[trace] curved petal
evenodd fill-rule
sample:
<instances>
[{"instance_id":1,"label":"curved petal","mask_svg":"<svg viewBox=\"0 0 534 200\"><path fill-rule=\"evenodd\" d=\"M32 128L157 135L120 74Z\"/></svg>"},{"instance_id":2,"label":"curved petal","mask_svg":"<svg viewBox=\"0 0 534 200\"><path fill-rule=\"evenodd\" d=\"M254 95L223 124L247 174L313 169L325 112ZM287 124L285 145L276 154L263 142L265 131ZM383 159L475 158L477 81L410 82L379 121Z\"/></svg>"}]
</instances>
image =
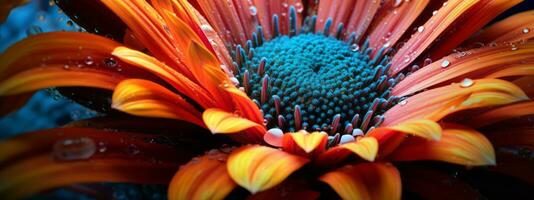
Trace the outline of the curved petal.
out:
<instances>
[{"instance_id":1,"label":"curved petal","mask_svg":"<svg viewBox=\"0 0 534 200\"><path fill-rule=\"evenodd\" d=\"M0 146L3 150L0 154L0 194L5 199L19 199L35 193L58 187L79 183L108 182L121 182L155 184L162 184L167 183L177 169L180 163L189 159L193 156L184 149L180 150L165 145L145 142L158 138L158 135L137 134L117 132L110 133L105 131L85 128L62 128L40 131L26 134L0 142Z\"/></svg>"},{"instance_id":2,"label":"curved petal","mask_svg":"<svg viewBox=\"0 0 534 200\"><path fill-rule=\"evenodd\" d=\"M258 126L263 126L244 118L238 116L232 113L229 113L219 109L208 109L203 112L202 117L206 126L212 133L217 134L217 133L224 134L238 133L238 132L246 130L246 129Z\"/></svg>"},{"instance_id":3,"label":"curved petal","mask_svg":"<svg viewBox=\"0 0 534 200\"><path fill-rule=\"evenodd\" d=\"M326 147L328 139L328 135L324 132L315 132L309 133L303 130L295 133L290 133L284 134L282 141L282 146L283 150L295 154L299 154L304 155L312 153L317 154L321 153L326 150Z\"/></svg>"},{"instance_id":4,"label":"curved petal","mask_svg":"<svg viewBox=\"0 0 534 200\"><path fill-rule=\"evenodd\" d=\"M499 43L504 42L512 42L527 41L534 37L534 30L532 30L534 27L534 10L530 10L516 14L498 22L486 28L483 32L472 39L468 42L472 45L479 43L485 44L493 42Z\"/></svg>"},{"instance_id":5,"label":"curved petal","mask_svg":"<svg viewBox=\"0 0 534 200\"><path fill-rule=\"evenodd\" d=\"M378 153L379 145L377 140L373 137L361 137L355 141L340 145L330 149L324 153L320 155L316 162L317 164L321 165L325 165L329 166L334 165L340 162L352 153L357 155L363 159L372 162L374 161Z\"/></svg>"},{"instance_id":6,"label":"curved petal","mask_svg":"<svg viewBox=\"0 0 534 200\"><path fill-rule=\"evenodd\" d=\"M141 70L133 68L127 64L117 61L111 54L114 48L121 45L109 39L95 35L85 33L65 32L55 32L37 35L26 39L16 44L0 55L0 85L1 95L9 95L18 94L46 87L57 86L84 86L111 89L119 82L127 77L143 77L144 79L157 80L154 76Z\"/></svg>"},{"instance_id":7,"label":"curved petal","mask_svg":"<svg viewBox=\"0 0 534 200\"><path fill-rule=\"evenodd\" d=\"M279 150L261 146L246 146L236 150L229 156L227 164L228 173L237 184L247 189L252 193L255 193L266 190L275 186L284 181L287 177L307 163L308 159L290 154Z\"/></svg>"},{"instance_id":8,"label":"curved petal","mask_svg":"<svg viewBox=\"0 0 534 200\"><path fill-rule=\"evenodd\" d=\"M130 114L140 116L165 118L181 120L190 122L203 127L204 124L201 118L201 113L192 105L183 98L162 86L149 81L138 79L129 79L118 84L114 91L112 102L112 107Z\"/></svg>"},{"instance_id":9,"label":"curved petal","mask_svg":"<svg viewBox=\"0 0 534 200\"><path fill-rule=\"evenodd\" d=\"M534 114L534 102L529 101L520 103L507 105L478 114L469 120L468 124L472 127L477 128L483 127L501 121L513 118Z\"/></svg>"},{"instance_id":10,"label":"curved petal","mask_svg":"<svg viewBox=\"0 0 534 200\"><path fill-rule=\"evenodd\" d=\"M446 54L466 39L473 33L479 29L493 18L508 8L520 2L520 0L498 0L494 1L488 0L450 0L433 16L416 32L412 36L406 43L396 54L392 59L393 64L388 74L394 75L400 72L416 59L433 44L434 46L431 52L433 57L440 57ZM443 34L449 34L441 42L434 44L436 39ZM453 28L453 23L461 24L463 28Z\"/></svg>"},{"instance_id":11,"label":"curved petal","mask_svg":"<svg viewBox=\"0 0 534 200\"><path fill-rule=\"evenodd\" d=\"M476 79L483 78L496 78L506 76L522 76L532 74L532 70L534 62L534 42L527 42L526 44L502 45L494 47L486 47L452 54L441 59L417 71L404 79L392 89L392 94L398 96L404 96L413 94L420 91L438 86L442 86L450 83L460 81L464 78Z\"/></svg>"},{"instance_id":12,"label":"curved petal","mask_svg":"<svg viewBox=\"0 0 534 200\"><path fill-rule=\"evenodd\" d=\"M454 125L445 125L442 138L440 141L433 141L423 140L416 138L408 138L391 154L391 159L399 161L430 160L435 160L470 166L495 165L495 153L491 144L483 135L476 131L471 129Z\"/></svg>"},{"instance_id":13,"label":"curved petal","mask_svg":"<svg viewBox=\"0 0 534 200\"><path fill-rule=\"evenodd\" d=\"M201 199L224 199L237 185L230 177L227 171L225 162L228 155L217 150L212 150L203 156L194 158L187 164L181 167L172 180L168 189L168 198L172 200Z\"/></svg>"},{"instance_id":14,"label":"curved petal","mask_svg":"<svg viewBox=\"0 0 534 200\"><path fill-rule=\"evenodd\" d=\"M452 113L463 110L491 106L508 104L529 99L521 89L515 85L506 81L495 79L481 79L477 80L465 79L461 82L422 92L404 100L389 110L384 115L385 119L382 125L385 126L396 124L406 120L423 119L438 120Z\"/></svg>"},{"instance_id":15,"label":"curved petal","mask_svg":"<svg viewBox=\"0 0 534 200\"><path fill-rule=\"evenodd\" d=\"M327 173L319 178L320 180L328 184L344 199L352 199L356 200L375 199L381 200L390 199L401 199L401 181L399 173L395 167L388 163L363 163L365 164L348 165L335 171Z\"/></svg>"},{"instance_id":16,"label":"curved petal","mask_svg":"<svg viewBox=\"0 0 534 200\"><path fill-rule=\"evenodd\" d=\"M123 61L139 68L144 69L153 73L171 85L177 90L181 93L192 99L199 104L205 108L216 106L212 96L203 88L185 76L174 69L154 58L144 53L138 51L123 47L119 47L114 49L112 54L117 57Z\"/></svg>"}]
</instances>

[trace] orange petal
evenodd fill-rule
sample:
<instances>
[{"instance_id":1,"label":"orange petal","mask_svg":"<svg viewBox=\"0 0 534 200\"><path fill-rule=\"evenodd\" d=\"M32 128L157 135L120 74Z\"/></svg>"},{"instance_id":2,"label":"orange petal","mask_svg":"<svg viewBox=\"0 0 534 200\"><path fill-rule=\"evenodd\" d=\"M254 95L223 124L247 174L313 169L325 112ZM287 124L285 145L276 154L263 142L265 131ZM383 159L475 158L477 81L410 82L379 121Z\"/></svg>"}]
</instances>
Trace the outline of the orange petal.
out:
<instances>
[{"instance_id":1,"label":"orange petal","mask_svg":"<svg viewBox=\"0 0 534 200\"><path fill-rule=\"evenodd\" d=\"M534 98L534 85L532 84L534 81L534 76L527 76L520 78L513 81L512 83L513 83L522 89L531 99Z\"/></svg>"},{"instance_id":2,"label":"orange petal","mask_svg":"<svg viewBox=\"0 0 534 200\"><path fill-rule=\"evenodd\" d=\"M135 36L155 57L172 66L181 73L189 77L191 74L189 70L183 63L185 58L183 54L187 49L180 49L179 43L172 37L168 26L163 19L147 1L143 0L124 1L106 0L101 1L119 17L123 20L124 23L128 26ZM178 52L177 49L183 50Z\"/></svg>"},{"instance_id":3,"label":"orange petal","mask_svg":"<svg viewBox=\"0 0 534 200\"><path fill-rule=\"evenodd\" d=\"M397 42L427 6L430 0L416 0L414 1L389 1L380 9L378 14L383 15L378 19L375 20L376 26L372 30L369 36L370 47L372 47L376 50L379 50L382 46L393 47ZM401 5L394 5L399 3Z\"/></svg>"},{"instance_id":4,"label":"orange petal","mask_svg":"<svg viewBox=\"0 0 534 200\"><path fill-rule=\"evenodd\" d=\"M399 173L395 167L388 163L363 163L365 164L348 165L335 171L327 173L319 178L320 180L328 184L340 195L342 199L352 199L356 200L375 199L401 199L401 181Z\"/></svg>"},{"instance_id":5,"label":"orange petal","mask_svg":"<svg viewBox=\"0 0 534 200\"><path fill-rule=\"evenodd\" d=\"M230 176L239 185L254 193L269 189L277 185L286 179L288 176L308 162L309 161L305 158L297 156L272 148L257 145L243 147L233 152L228 158L227 169Z\"/></svg>"},{"instance_id":6,"label":"orange petal","mask_svg":"<svg viewBox=\"0 0 534 200\"><path fill-rule=\"evenodd\" d=\"M263 123L264 121L263 115L260 111L260 108L249 98L247 94L238 89L234 87L230 87L225 90L231 95L231 96L234 101L234 103L241 115L242 116L253 121L257 123Z\"/></svg>"},{"instance_id":7,"label":"orange petal","mask_svg":"<svg viewBox=\"0 0 534 200\"><path fill-rule=\"evenodd\" d=\"M340 23L346 25L350 17L355 6L356 0L335 1L337 0L324 0L319 2L318 10L317 15L318 22L316 26L317 28L313 31L321 32L323 31L325 24L328 19L332 19L332 26L329 33L330 34L334 35L337 30L336 28Z\"/></svg>"},{"instance_id":8,"label":"orange petal","mask_svg":"<svg viewBox=\"0 0 534 200\"><path fill-rule=\"evenodd\" d=\"M303 130L298 132L284 134L282 141L282 147L284 151L296 154L302 153L304 155L309 154L313 152L320 153L326 150L326 146L328 138L328 135L324 132L315 132L309 133Z\"/></svg>"},{"instance_id":9,"label":"orange petal","mask_svg":"<svg viewBox=\"0 0 534 200\"><path fill-rule=\"evenodd\" d=\"M130 114L140 116L165 118L189 121L190 122L200 126L203 126L200 112L183 98L162 86L152 82L140 79L129 79L118 84L114 91L112 101L112 107Z\"/></svg>"},{"instance_id":10,"label":"orange petal","mask_svg":"<svg viewBox=\"0 0 534 200\"><path fill-rule=\"evenodd\" d=\"M7 2L3 2L0 6L0 23L3 23L9 14L12 9L28 2L28 0L7 0Z\"/></svg>"},{"instance_id":11,"label":"orange petal","mask_svg":"<svg viewBox=\"0 0 534 200\"><path fill-rule=\"evenodd\" d=\"M135 66L153 73L167 82L171 85L181 93L192 99L199 104L205 108L216 106L212 96L203 88L182 74L178 72L174 69L161 62L155 58L141 52L127 48L123 47L118 47L113 50L113 55L117 57L125 62Z\"/></svg>"},{"instance_id":12,"label":"orange petal","mask_svg":"<svg viewBox=\"0 0 534 200\"><path fill-rule=\"evenodd\" d=\"M353 153L366 160L372 162L374 161L377 155L379 147L378 141L373 137L361 137L355 141L340 145L330 149L324 153L320 155L316 162L321 165L333 165L342 161L351 153Z\"/></svg>"},{"instance_id":13,"label":"orange petal","mask_svg":"<svg viewBox=\"0 0 534 200\"><path fill-rule=\"evenodd\" d=\"M460 81L464 78L468 78L475 79L488 77L493 78L508 76L518 76L532 74L532 64L534 64L534 42L529 42L525 44L501 45L494 47L486 47L452 54L441 59L417 71L403 80L392 89L392 94L398 96L404 96L412 94L425 89L441 86Z\"/></svg>"},{"instance_id":14,"label":"orange petal","mask_svg":"<svg viewBox=\"0 0 534 200\"><path fill-rule=\"evenodd\" d=\"M392 59L393 64L390 73L394 75L400 72L408 66L426 50L431 44L435 45L431 51L433 58L445 55L475 32L477 31L494 17L505 10L520 2L520 0L498 0L494 1L484 0L453 0L446 2L442 8L423 25L421 31L415 32L405 45L398 51ZM443 34L448 34L437 44L435 44L436 39ZM454 23L461 24L461 28L453 28Z\"/></svg>"},{"instance_id":15,"label":"orange petal","mask_svg":"<svg viewBox=\"0 0 534 200\"><path fill-rule=\"evenodd\" d=\"M216 150L210 150L207 155L195 158L187 164L181 167L172 180L169 186L168 193L168 198L172 200L191 199L224 199L237 185L230 177L227 171L226 164L227 153L225 154Z\"/></svg>"},{"instance_id":16,"label":"orange petal","mask_svg":"<svg viewBox=\"0 0 534 200\"><path fill-rule=\"evenodd\" d=\"M187 52L186 60L189 67L194 77L199 84L204 88L216 99L217 99L218 107L228 110L232 110L232 102L229 98L227 93L223 91L226 88L234 87L226 74L222 70L220 67L220 63L215 56L206 49L199 44L193 41L190 46Z\"/></svg>"},{"instance_id":17,"label":"orange petal","mask_svg":"<svg viewBox=\"0 0 534 200\"><path fill-rule=\"evenodd\" d=\"M483 135L476 131L468 128L451 125L445 125L442 138L440 141L435 141L421 140L418 138L408 138L395 150L391 156L393 160L403 161L426 160L435 160L470 166L495 165L495 154L492 145Z\"/></svg>"},{"instance_id":18,"label":"orange petal","mask_svg":"<svg viewBox=\"0 0 534 200\"><path fill-rule=\"evenodd\" d=\"M350 34L355 33L356 35L355 37L357 41L361 40L364 34L367 30L381 3L380 1L357 1L352 11L352 14L347 23L346 28L346 32L349 33L346 37L350 37Z\"/></svg>"},{"instance_id":19,"label":"orange petal","mask_svg":"<svg viewBox=\"0 0 534 200\"><path fill-rule=\"evenodd\" d=\"M472 127L478 128L482 127L501 121L505 120L519 117L534 114L534 102L528 101L530 102L525 102L514 104L507 105L481 113L469 120L468 124Z\"/></svg>"},{"instance_id":20,"label":"orange petal","mask_svg":"<svg viewBox=\"0 0 534 200\"><path fill-rule=\"evenodd\" d=\"M487 28L479 35L478 35L469 41L470 45L474 45L478 43L487 44L493 42L499 43L504 42L512 42L527 41L534 37L534 11L530 10L516 14L498 22L492 25Z\"/></svg>"},{"instance_id":21,"label":"orange petal","mask_svg":"<svg viewBox=\"0 0 534 200\"><path fill-rule=\"evenodd\" d=\"M22 93L46 87L57 86L84 86L111 89L120 81L127 77L142 77L146 79L154 79L152 75L145 73L126 64L118 61L110 54L112 50L120 45L120 44L106 38L85 33L63 32L41 34L28 38L14 45L5 52L0 55L0 84L2 95L9 95Z\"/></svg>"},{"instance_id":22,"label":"orange petal","mask_svg":"<svg viewBox=\"0 0 534 200\"><path fill-rule=\"evenodd\" d=\"M389 110L384 115L385 119L383 123L384 126L395 124L403 121L415 119L425 119L438 120L452 113L463 110L491 106L507 104L529 99L522 90L515 85L506 81L495 79L481 79L477 80L465 79L463 81L449 85L419 93L401 102Z\"/></svg>"},{"instance_id":23,"label":"orange petal","mask_svg":"<svg viewBox=\"0 0 534 200\"><path fill-rule=\"evenodd\" d=\"M184 149L180 150L159 144L145 142L162 137L157 135L137 134L117 132L110 133L105 131L85 128L60 128L41 131L25 134L0 142L0 146L3 150L0 154L0 194L3 199L19 199L40 192L59 187L80 183L111 182L120 182L152 184L166 184L177 169L180 162L190 159L191 153Z\"/></svg>"},{"instance_id":24,"label":"orange petal","mask_svg":"<svg viewBox=\"0 0 534 200\"><path fill-rule=\"evenodd\" d=\"M237 133L246 129L258 126L263 126L244 118L238 116L232 113L229 113L219 109L206 109L203 113L202 117L205 124L210 131L214 134L218 134L218 133L222 134Z\"/></svg>"}]
</instances>

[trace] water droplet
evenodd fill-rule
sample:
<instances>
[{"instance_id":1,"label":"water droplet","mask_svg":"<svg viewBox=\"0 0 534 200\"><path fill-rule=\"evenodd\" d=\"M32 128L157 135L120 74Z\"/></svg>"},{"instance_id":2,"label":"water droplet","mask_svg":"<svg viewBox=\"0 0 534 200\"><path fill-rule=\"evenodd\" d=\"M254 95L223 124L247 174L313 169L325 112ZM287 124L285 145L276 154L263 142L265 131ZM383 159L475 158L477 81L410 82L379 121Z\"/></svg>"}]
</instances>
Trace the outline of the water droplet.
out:
<instances>
[{"instance_id":1,"label":"water droplet","mask_svg":"<svg viewBox=\"0 0 534 200\"><path fill-rule=\"evenodd\" d=\"M106 66L114 68L115 67L119 64L118 63L114 58L111 57L106 59L105 58L104 62Z\"/></svg>"},{"instance_id":2,"label":"water droplet","mask_svg":"<svg viewBox=\"0 0 534 200\"><path fill-rule=\"evenodd\" d=\"M202 24L204 25L201 25L201 29L205 31L209 31L212 30L211 26L206 24Z\"/></svg>"},{"instance_id":3,"label":"water droplet","mask_svg":"<svg viewBox=\"0 0 534 200\"><path fill-rule=\"evenodd\" d=\"M405 99L401 101L400 100L399 105L403 106L407 104L408 101Z\"/></svg>"},{"instance_id":4,"label":"water droplet","mask_svg":"<svg viewBox=\"0 0 534 200\"><path fill-rule=\"evenodd\" d=\"M98 151L101 153L103 153L107 151L107 147L105 143L103 142L99 142L98 145Z\"/></svg>"},{"instance_id":5,"label":"water droplet","mask_svg":"<svg viewBox=\"0 0 534 200\"><path fill-rule=\"evenodd\" d=\"M252 16L256 16L257 14L257 8L254 6L250 6L249 9L250 13Z\"/></svg>"},{"instance_id":6,"label":"water droplet","mask_svg":"<svg viewBox=\"0 0 534 200\"><path fill-rule=\"evenodd\" d=\"M391 44L392 43L388 42L384 44L383 47L387 47L386 48L390 46Z\"/></svg>"},{"instance_id":7,"label":"water droplet","mask_svg":"<svg viewBox=\"0 0 534 200\"><path fill-rule=\"evenodd\" d=\"M446 60L443 60L440 66L443 68L446 68L450 65L450 61Z\"/></svg>"},{"instance_id":8,"label":"water droplet","mask_svg":"<svg viewBox=\"0 0 534 200\"><path fill-rule=\"evenodd\" d=\"M513 51L518 50L518 47L514 44L511 45L511 50Z\"/></svg>"},{"instance_id":9,"label":"water droplet","mask_svg":"<svg viewBox=\"0 0 534 200\"><path fill-rule=\"evenodd\" d=\"M85 60L84 61L85 64L88 65L93 65L94 64L94 60L92 56L87 56Z\"/></svg>"},{"instance_id":10,"label":"water droplet","mask_svg":"<svg viewBox=\"0 0 534 200\"><path fill-rule=\"evenodd\" d=\"M69 27L73 26L74 23L73 22L69 20L69 21L66 22L66 25Z\"/></svg>"},{"instance_id":11,"label":"water droplet","mask_svg":"<svg viewBox=\"0 0 534 200\"><path fill-rule=\"evenodd\" d=\"M418 32L423 32L424 30L424 26L419 26L417 29Z\"/></svg>"},{"instance_id":12,"label":"water droplet","mask_svg":"<svg viewBox=\"0 0 534 200\"><path fill-rule=\"evenodd\" d=\"M407 63L411 60L410 56L406 55L404 57L404 62Z\"/></svg>"},{"instance_id":13,"label":"water droplet","mask_svg":"<svg viewBox=\"0 0 534 200\"><path fill-rule=\"evenodd\" d=\"M434 16L439 12L436 10L432 12L433 17Z\"/></svg>"},{"instance_id":14,"label":"water droplet","mask_svg":"<svg viewBox=\"0 0 534 200\"><path fill-rule=\"evenodd\" d=\"M94 154L96 150L96 146L94 140L90 138L84 137L79 138L73 138L60 140L55 143L53 147L53 155L55 159L67 161L72 160L81 160L90 158Z\"/></svg>"},{"instance_id":15,"label":"water droplet","mask_svg":"<svg viewBox=\"0 0 534 200\"><path fill-rule=\"evenodd\" d=\"M461 87L463 88L467 88L472 86L473 84L474 86L474 81L472 79L466 78L462 80L460 84Z\"/></svg>"},{"instance_id":16,"label":"water droplet","mask_svg":"<svg viewBox=\"0 0 534 200\"><path fill-rule=\"evenodd\" d=\"M298 2L294 4L294 6L297 12L298 13L302 13L304 9L304 7L302 3Z\"/></svg>"},{"instance_id":17,"label":"water droplet","mask_svg":"<svg viewBox=\"0 0 534 200\"><path fill-rule=\"evenodd\" d=\"M70 65L66 64L62 67L66 70L69 70L70 69Z\"/></svg>"},{"instance_id":18,"label":"water droplet","mask_svg":"<svg viewBox=\"0 0 534 200\"><path fill-rule=\"evenodd\" d=\"M529 28L523 28L522 31L522 33L527 34L531 31L530 30Z\"/></svg>"},{"instance_id":19,"label":"water droplet","mask_svg":"<svg viewBox=\"0 0 534 200\"><path fill-rule=\"evenodd\" d=\"M352 52L353 51L358 51L360 48L358 44L352 44L350 48Z\"/></svg>"}]
</instances>

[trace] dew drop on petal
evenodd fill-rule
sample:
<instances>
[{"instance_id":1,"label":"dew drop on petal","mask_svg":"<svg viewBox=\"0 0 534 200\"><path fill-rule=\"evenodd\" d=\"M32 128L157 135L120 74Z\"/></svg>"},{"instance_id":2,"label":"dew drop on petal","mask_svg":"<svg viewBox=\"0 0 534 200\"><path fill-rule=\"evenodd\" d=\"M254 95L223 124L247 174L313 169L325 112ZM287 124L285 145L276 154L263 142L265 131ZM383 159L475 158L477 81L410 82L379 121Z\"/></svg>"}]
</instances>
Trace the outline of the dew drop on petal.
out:
<instances>
[{"instance_id":1,"label":"dew drop on petal","mask_svg":"<svg viewBox=\"0 0 534 200\"><path fill-rule=\"evenodd\" d=\"M531 31L530 30L529 28L523 28L522 31L522 33L527 34Z\"/></svg>"},{"instance_id":2,"label":"dew drop on petal","mask_svg":"<svg viewBox=\"0 0 534 200\"><path fill-rule=\"evenodd\" d=\"M94 155L96 150L96 146L94 140L90 138L86 137L82 137L80 138L72 138L60 140L55 143L53 147L53 155L56 159L65 161L76 160L80 160L87 159Z\"/></svg>"},{"instance_id":3,"label":"dew drop on petal","mask_svg":"<svg viewBox=\"0 0 534 200\"><path fill-rule=\"evenodd\" d=\"M407 100L405 99L401 101L400 100L399 105L403 106L407 104Z\"/></svg>"},{"instance_id":4,"label":"dew drop on petal","mask_svg":"<svg viewBox=\"0 0 534 200\"><path fill-rule=\"evenodd\" d=\"M460 86L463 88L467 88L472 86L473 84L474 86L474 81L472 79L467 78L463 79L460 83Z\"/></svg>"},{"instance_id":5,"label":"dew drop on petal","mask_svg":"<svg viewBox=\"0 0 534 200\"><path fill-rule=\"evenodd\" d=\"M257 8L254 6L250 6L249 9L250 13L252 16L256 16L257 14Z\"/></svg>"},{"instance_id":6,"label":"dew drop on petal","mask_svg":"<svg viewBox=\"0 0 534 200\"><path fill-rule=\"evenodd\" d=\"M119 64L118 63L114 58L111 57L106 59L105 58L104 62L106 66L114 68L115 67Z\"/></svg>"},{"instance_id":7,"label":"dew drop on petal","mask_svg":"<svg viewBox=\"0 0 534 200\"><path fill-rule=\"evenodd\" d=\"M446 60L443 60L440 66L443 68L446 68L450 65L450 61Z\"/></svg>"},{"instance_id":8,"label":"dew drop on petal","mask_svg":"<svg viewBox=\"0 0 534 200\"><path fill-rule=\"evenodd\" d=\"M424 30L424 26L419 26L417 29L418 32L423 32Z\"/></svg>"},{"instance_id":9,"label":"dew drop on petal","mask_svg":"<svg viewBox=\"0 0 534 200\"><path fill-rule=\"evenodd\" d=\"M518 50L518 47L514 44L511 45L511 50L513 51Z\"/></svg>"},{"instance_id":10,"label":"dew drop on petal","mask_svg":"<svg viewBox=\"0 0 534 200\"><path fill-rule=\"evenodd\" d=\"M94 60L92 56L87 56L84 61L85 64L88 65L93 65L94 64Z\"/></svg>"},{"instance_id":11,"label":"dew drop on petal","mask_svg":"<svg viewBox=\"0 0 534 200\"><path fill-rule=\"evenodd\" d=\"M140 153L141 152L138 146L134 144L129 144L127 148L127 153L131 155L136 155Z\"/></svg>"}]
</instances>

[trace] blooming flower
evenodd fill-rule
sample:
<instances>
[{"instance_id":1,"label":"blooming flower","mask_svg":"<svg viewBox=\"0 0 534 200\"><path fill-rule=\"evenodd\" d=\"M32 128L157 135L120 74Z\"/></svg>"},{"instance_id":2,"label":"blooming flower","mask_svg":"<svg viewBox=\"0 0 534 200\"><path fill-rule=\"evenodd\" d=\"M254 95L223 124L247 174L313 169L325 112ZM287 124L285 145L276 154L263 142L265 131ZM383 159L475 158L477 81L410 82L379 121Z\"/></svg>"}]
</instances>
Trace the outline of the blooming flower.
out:
<instances>
[{"instance_id":1,"label":"blooming flower","mask_svg":"<svg viewBox=\"0 0 534 200\"><path fill-rule=\"evenodd\" d=\"M13 110L15 103L28 98L34 90L51 87L91 87L111 91L111 107L130 115L126 121L119 119L126 116L111 113L110 117L73 123L61 128L27 134L1 142L0 194L9 198L18 198L48 189L78 183L98 182L169 183L169 199L218 199L247 192L257 198L297 197L318 198L322 191L332 190L344 199L401 199L401 174L395 166L410 161L427 160L440 161L472 167L496 164L494 146L532 145L531 122L521 122L518 117L531 115L534 110L531 85L534 44L530 40L534 35L530 30L534 23L532 11L516 14L473 35L500 13L517 4L520 0L380 1L300 1L236 0L232 1L186 0L102 0L98 1L57 1L73 17L93 33L57 32L33 36L13 46L0 56L0 91L3 113ZM98 95L84 95L76 90L70 90L78 100L105 99ZM108 17L95 19L81 11L90 7ZM495 168L514 176L513 169ZM210 131L214 136L202 135L202 129ZM158 134L130 133L140 131Z\"/></svg>"}]
</instances>

